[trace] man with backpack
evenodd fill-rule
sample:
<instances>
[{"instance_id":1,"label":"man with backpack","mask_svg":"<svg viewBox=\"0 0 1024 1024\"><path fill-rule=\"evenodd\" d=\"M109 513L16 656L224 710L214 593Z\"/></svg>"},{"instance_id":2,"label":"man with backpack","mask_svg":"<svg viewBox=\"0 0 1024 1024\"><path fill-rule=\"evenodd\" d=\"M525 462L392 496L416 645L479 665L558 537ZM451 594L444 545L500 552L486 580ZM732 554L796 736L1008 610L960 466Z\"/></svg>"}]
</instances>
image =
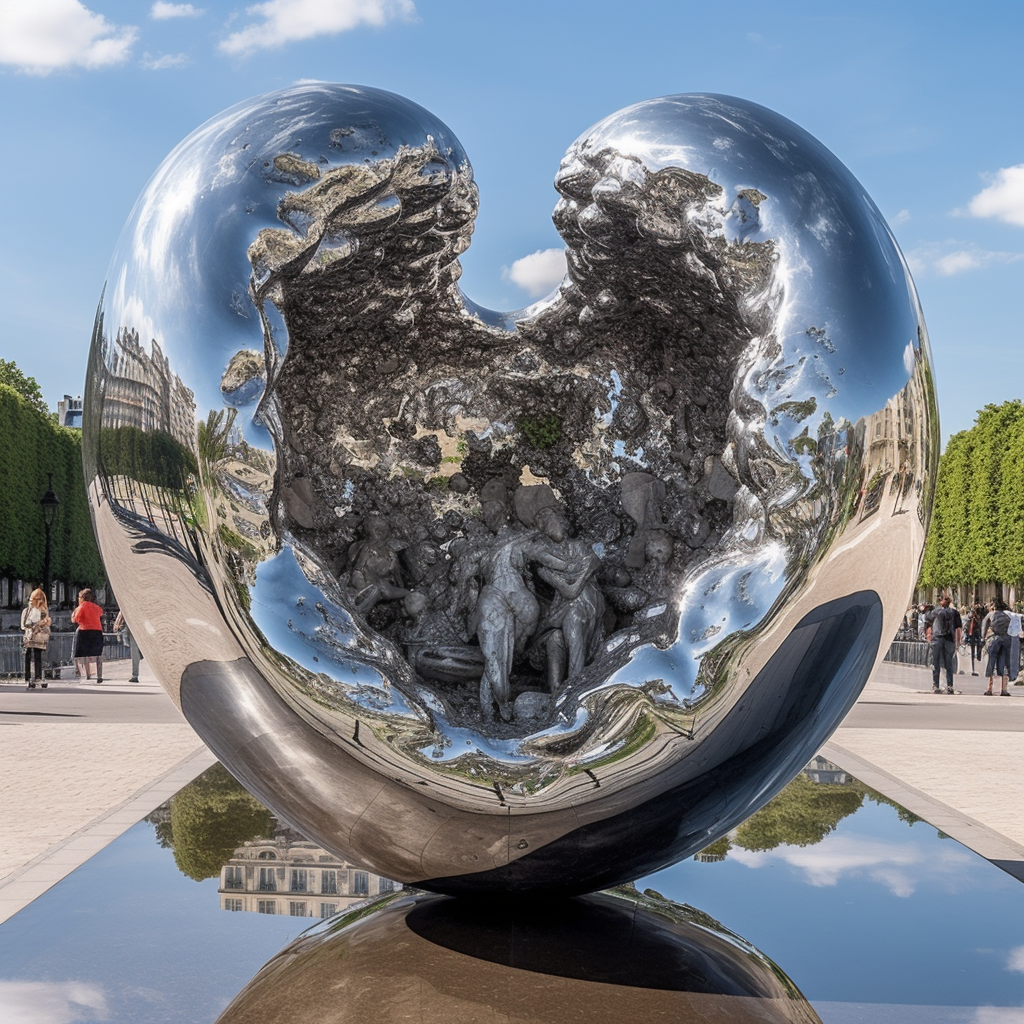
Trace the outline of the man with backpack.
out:
<instances>
[{"instance_id":1,"label":"man with backpack","mask_svg":"<svg viewBox=\"0 0 1024 1024\"><path fill-rule=\"evenodd\" d=\"M939 607L932 610L925 616L926 628L926 637L931 642L933 682L933 693L940 693L940 673L944 668L946 676L946 694L953 694L954 654L961 641L963 625L959 611L953 606L949 594L941 596Z\"/></svg>"}]
</instances>

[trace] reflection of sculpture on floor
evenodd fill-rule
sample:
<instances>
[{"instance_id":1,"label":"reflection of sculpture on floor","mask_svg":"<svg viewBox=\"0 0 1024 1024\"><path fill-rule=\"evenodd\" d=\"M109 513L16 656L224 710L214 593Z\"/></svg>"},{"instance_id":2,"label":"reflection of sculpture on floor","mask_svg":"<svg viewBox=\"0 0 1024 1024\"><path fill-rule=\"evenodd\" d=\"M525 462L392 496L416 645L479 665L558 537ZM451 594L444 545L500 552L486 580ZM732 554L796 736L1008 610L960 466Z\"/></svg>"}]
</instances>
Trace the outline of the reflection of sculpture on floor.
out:
<instances>
[{"instance_id":1,"label":"reflection of sculpture on floor","mask_svg":"<svg viewBox=\"0 0 1024 1024\"><path fill-rule=\"evenodd\" d=\"M397 892L310 928L266 964L218 1017L217 1024L317 1024L340 1020L376 1024L413 1020L424 1024L586 1021L590 1024L620 1024L624 1021L714 1021L720 1024L820 1024L819 1017L791 979L763 953L705 913L631 886L571 900L492 904Z\"/></svg>"}]
</instances>

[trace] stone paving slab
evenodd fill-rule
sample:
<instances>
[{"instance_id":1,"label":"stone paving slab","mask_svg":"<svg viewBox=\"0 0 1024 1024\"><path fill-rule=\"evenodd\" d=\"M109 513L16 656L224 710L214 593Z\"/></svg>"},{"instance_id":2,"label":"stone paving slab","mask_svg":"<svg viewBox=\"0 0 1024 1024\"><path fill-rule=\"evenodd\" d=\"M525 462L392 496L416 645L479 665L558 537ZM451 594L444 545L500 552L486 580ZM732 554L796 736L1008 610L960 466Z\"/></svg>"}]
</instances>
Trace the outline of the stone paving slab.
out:
<instances>
[{"instance_id":1,"label":"stone paving slab","mask_svg":"<svg viewBox=\"0 0 1024 1024\"><path fill-rule=\"evenodd\" d=\"M0 726L0 775L17 781L5 802L5 813L18 823L16 828L4 827L0 835L0 879L134 796L142 783L158 778L198 750L197 736L188 725L133 725L129 728L114 724L41 724L34 721L22 724Z\"/></svg>"},{"instance_id":2,"label":"stone paving slab","mask_svg":"<svg viewBox=\"0 0 1024 1024\"><path fill-rule=\"evenodd\" d=\"M833 743L850 751L911 787L926 793L933 799L973 819L979 820L1024 850L1024 732L959 732L952 743L950 733L944 730L903 730L842 728L833 736ZM1012 806L1007 797L1015 792L1022 798Z\"/></svg>"},{"instance_id":3,"label":"stone paving slab","mask_svg":"<svg viewBox=\"0 0 1024 1024\"><path fill-rule=\"evenodd\" d=\"M208 767L215 760L143 664L139 683L129 683L130 662L107 662L102 686L72 678L52 681L46 690L26 691L24 683L8 679L0 682L0 922L4 921L113 841Z\"/></svg>"}]
</instances>

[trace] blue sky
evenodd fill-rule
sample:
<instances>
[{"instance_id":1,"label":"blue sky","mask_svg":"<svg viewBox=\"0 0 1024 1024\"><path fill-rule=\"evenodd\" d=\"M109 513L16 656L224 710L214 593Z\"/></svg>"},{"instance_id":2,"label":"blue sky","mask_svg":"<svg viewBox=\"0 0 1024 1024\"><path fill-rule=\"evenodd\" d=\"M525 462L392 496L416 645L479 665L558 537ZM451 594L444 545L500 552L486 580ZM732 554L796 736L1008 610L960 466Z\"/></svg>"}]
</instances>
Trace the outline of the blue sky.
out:
<instances>
[{"instance_id":1,"label":"blue sky","mask_svg":"<svg viewBox=\"0 0 1024 1024\"><path fill-rule=\"evenodd\" d=\"M463 256L463 287L476 302L499 310L523 306L548 282L556 259L531 256L561 246L549 217L557 197L551 183L564 149L595 121L635 101L678 92L724 92L772 107L819 137L859 178L889 221L915 273L934 352L944 436L971 427L979 407L1024 395L1024 341L1016 313L1024 277L1024 118L1020 72L1024 6L1016 2L746 2L710 6L677 0L516 0L273 0L248 7L218 0L186 4L91 0L6 0L0 9L0 111L6 156L0 163L0 188L6 199L0 243L0 296L5 312L0 351L38 379L49 403L81 391L93 315L117 236L145 182L172 147L199 124L236 102L307 78L370 85L404 94L441 117L464 143L482 193L473 247Z\"/></svg>"}]
</instances>

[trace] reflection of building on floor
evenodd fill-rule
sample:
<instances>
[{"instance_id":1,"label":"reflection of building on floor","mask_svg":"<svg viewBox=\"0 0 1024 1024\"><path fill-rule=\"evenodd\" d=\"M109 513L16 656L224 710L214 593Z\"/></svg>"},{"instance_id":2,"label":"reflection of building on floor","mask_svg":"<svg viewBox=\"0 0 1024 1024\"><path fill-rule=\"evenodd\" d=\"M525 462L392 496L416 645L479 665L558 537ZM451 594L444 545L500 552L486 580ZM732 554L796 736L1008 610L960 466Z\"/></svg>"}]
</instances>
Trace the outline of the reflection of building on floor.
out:
<instances>
[{"instance_id":1,"label":"reflection of building on floor","mask_svg":"<svg viewBox=\"0 0 1024 1024\"><path fill-rule=\"evenodd\" d=\"M251 841L240 848L221 870L219 893L222 909L304 917L329 917L364 899L399 888L397 883L350 864L307 841L291 830L281 827L272 839Z\"/></svg>"},{"instance_id":2,"label":"reflection of building on floor","mask_svg":"<svg viewBox=\"0 0 1024 1024\"><path fill-rule=\"evenodd\" d=\"M806 766L803 773L808 779L814 782L824 784L838 784L845 785L851 781L851 776L838 766L817 754Z\"/></svg>"},{"instance_id":3,"label":"reflection of building on floor","mask_svg":"<svg viewBox=\"0 0 1024 1024\"><path fill-rule=\"evenodd\" d=\"M701 851L694 855L693 859L700 863L715 863L724 861L726 858L726 853L710 853L705 851Z\"/></svg>"}]
</instances>

